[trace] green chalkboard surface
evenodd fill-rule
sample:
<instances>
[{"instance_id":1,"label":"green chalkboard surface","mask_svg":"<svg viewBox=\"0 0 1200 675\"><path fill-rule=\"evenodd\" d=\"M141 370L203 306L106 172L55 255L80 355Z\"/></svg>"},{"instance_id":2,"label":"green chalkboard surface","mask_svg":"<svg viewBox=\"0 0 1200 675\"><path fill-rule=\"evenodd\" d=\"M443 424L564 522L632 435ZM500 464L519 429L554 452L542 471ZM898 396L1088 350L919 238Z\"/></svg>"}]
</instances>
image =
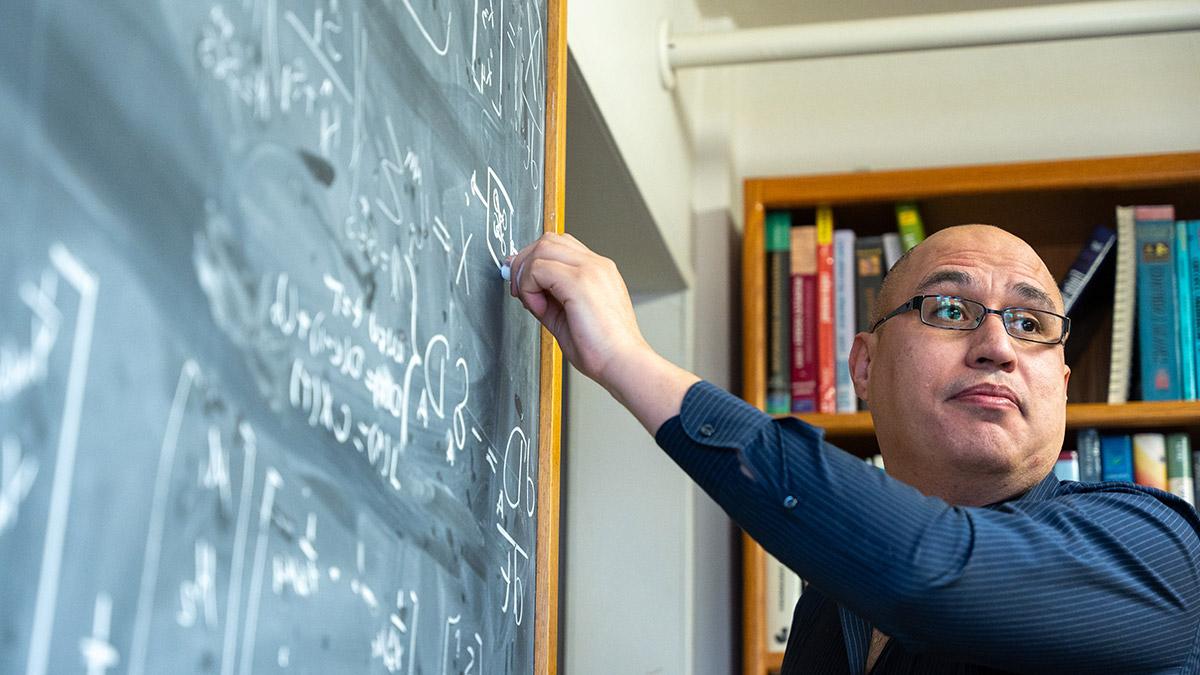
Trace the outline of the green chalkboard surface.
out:
<instances>
[{"instance_id":1,"label":"green chalkboard surface","mask_svg":"<svg viewBox=\"0 0 1200 675\"><path fill-rule=\"evenodd\" d=\"M543 232L547 52L545 0L109 0L18 0L4 5L0 38L0 673L528 673L534 669L541 332L500 281L499 263Z\"/></svg>"}]
</instances>

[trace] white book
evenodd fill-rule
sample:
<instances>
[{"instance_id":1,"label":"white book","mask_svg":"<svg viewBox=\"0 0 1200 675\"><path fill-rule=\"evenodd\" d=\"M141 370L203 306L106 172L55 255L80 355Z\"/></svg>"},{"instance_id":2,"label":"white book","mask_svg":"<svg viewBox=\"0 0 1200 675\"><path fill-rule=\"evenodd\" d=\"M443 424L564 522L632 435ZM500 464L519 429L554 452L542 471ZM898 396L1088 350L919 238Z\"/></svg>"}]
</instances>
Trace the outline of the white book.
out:
<instances>
[{"instance_id":1,"label":"white book","mask_svg":"<svg viewBox=\"0 0 1200 675\"><path fill-rule=\"evenodd\" d=\"M801 596L802 582L797 575L769 554L764 554L765 562L765 635L766 643L765 647L768 652L783 652L786 647L796 604Z\"/></svg>"},{"instance_id":2,"label":"white book","mask_svg":"<svg viewBox=\"0 0 1200 675\"><path fill-rule=\"evenodd\" d=\"M901 239L899 233L895 232L889 232L882 235L882 245L884 256L884 262L886 267L885 272L892 268L902 255Z\"/></svg>"},{"instance_id":3,"label":"white book","mask_svg":"<svg viewBox=\"0 0 1200 675\"><path fill-rule=\"evenodd\" d=\"M856 236L854 230L838 229L834 233L834 297L835 307L834 328L836 387L836 412L857 412L858 405L850 374L848 359L856 332L855 245Z\"/></svg>"},{"instance_id":4,"label":"white book","mask_svg":"<svg viewBox=\"0 0 1200 675\"><path fill-rule=\"evenodd\" d=\"M1127 403L1129 392L1136 292L1136 240L1134 206L1121 206L1116 208L1117 244L1113 313L1113 328L1107 403L1112 404Z\"/></svg>"}]
</instances>

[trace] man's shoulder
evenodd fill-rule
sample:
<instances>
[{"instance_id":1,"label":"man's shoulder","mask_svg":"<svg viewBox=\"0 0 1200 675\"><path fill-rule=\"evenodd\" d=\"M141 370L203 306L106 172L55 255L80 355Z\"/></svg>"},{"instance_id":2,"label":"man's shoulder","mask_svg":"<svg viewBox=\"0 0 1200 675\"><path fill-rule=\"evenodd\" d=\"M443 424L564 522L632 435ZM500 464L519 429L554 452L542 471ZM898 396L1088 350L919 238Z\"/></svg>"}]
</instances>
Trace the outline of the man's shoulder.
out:
<instances>
[{"instance_id":1,"label":"man's shoulder","mask_svg":"<svg viewBox=\"0 0 1200 675\"><path fill-rule=\"evenodd\" d=\"M1105 481L1097 482L1059 481L1051 496L1047 501L1098 514L1103 513L1115 518L1123 515L1129 518L1151 518L1165 521L1177 529L1189 529L1200 539L1200 518L1195 507L1177 495L1159 489L1130 482Z\"/></svg>"}]
</instances>

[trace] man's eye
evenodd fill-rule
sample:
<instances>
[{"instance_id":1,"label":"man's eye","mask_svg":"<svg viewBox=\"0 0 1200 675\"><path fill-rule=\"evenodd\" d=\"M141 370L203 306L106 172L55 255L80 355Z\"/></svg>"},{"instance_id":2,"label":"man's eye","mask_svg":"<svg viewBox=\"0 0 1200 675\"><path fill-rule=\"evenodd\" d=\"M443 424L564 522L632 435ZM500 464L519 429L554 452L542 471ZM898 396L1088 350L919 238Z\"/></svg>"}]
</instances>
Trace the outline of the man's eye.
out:
<instances>
[{"instance_id":1,"label":"man's eye","mask_svg":"<svg viewBox=\"0 0 1200 675\"><path fill-rule=\"evenodd\" d=\"M1042 331L1042 324L1037 317L1029 314L1024 314L1020 315L1016 315L1010 323L1011 327L1024 334L1040 334Z\"/></svg>"},{"instance_id":2,"label":"man's eye","mask_svg":"<svg viewBox=\"0 0 1200 675\"><path fill-rule=\"evenodd\" d=\"M952 322L960 322L966 320L966 314L963 307L957 304L951 304L947 303L939 306L936 311L935 316L939 319Z\"/></svg>"}]
</instances>

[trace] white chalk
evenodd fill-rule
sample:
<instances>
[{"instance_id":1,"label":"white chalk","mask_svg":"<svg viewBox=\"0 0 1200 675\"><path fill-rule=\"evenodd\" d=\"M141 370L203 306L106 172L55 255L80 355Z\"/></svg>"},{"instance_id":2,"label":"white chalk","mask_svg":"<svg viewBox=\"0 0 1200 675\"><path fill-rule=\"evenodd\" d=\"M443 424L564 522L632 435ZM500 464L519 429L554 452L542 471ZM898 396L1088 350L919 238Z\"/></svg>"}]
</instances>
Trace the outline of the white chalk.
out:
<instances>
[{"instance_id":1,"label":"white chalk","mask_svg":"<svg viewBox=\"0 0 1200 675\"><path fill-rule=\"evenodd\" d=\"M502 277L505 281L509 281L511 277L511 266L506 263L501 265L500 272Z\"/></svg>"}]
</instances>

